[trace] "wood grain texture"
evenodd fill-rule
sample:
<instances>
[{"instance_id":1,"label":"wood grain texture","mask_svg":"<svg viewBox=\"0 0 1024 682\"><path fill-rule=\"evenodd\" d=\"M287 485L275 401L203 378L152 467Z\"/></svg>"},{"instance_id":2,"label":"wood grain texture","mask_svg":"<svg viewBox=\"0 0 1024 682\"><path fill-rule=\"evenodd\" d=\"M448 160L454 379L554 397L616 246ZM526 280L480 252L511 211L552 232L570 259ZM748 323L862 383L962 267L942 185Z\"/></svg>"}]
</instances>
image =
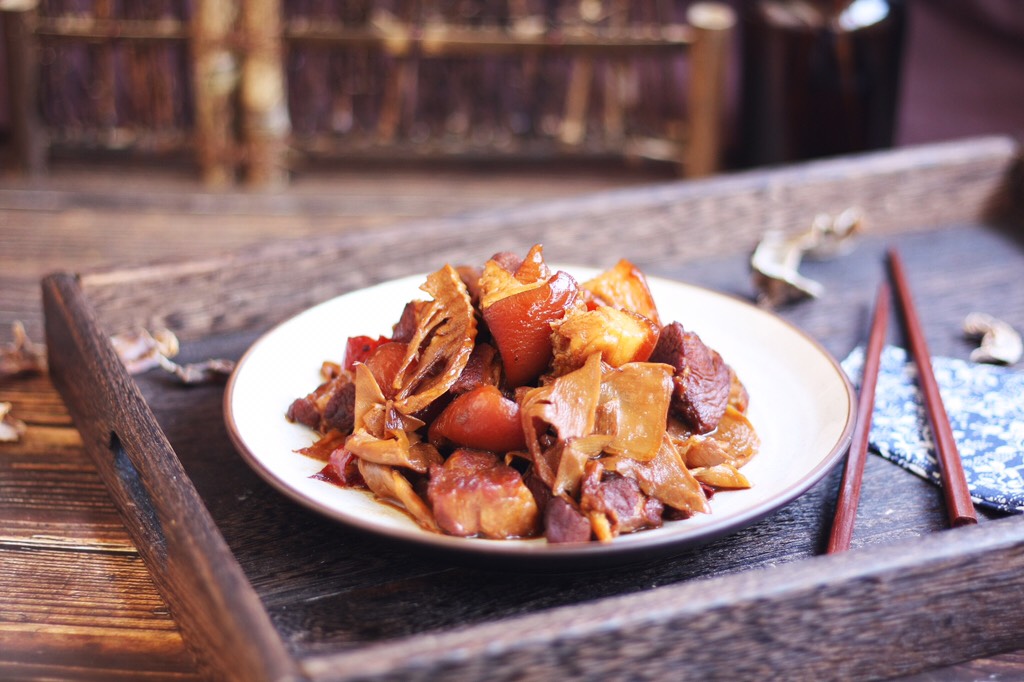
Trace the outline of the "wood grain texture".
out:
<instances>
[{"instance_id":1,"label":"wood grain texture","mask_svg":"<svg viewBox=\"0 0 1024 682\"><path fill-rule=\"evenodd\" d=\"M409 551L329 524L283 500L239 463L223 430L218 386L182 391L155 377L141 377L138 386L159 423L146 432L166 437L286 648L311 678L477 678L490 674L587 679L595 674L654 675L684 670L701 677L785 675L810 678L839 673L844 679L905 674L1024 646L1022 615L1004 595L1020 589L1024 518L990 518L980 528L944 533L940 491L876 458L866 471L864 514L852 553L822 558L838 472L786 509L725 541L626 571L607 570L581 576L532 575L464 567L444 558L411 557ZM461 229L478 223L472 217L437 221L433 230L385 229L352 239L332 238L273 253L259 249L220 262L219 272L202 263L85 277L86 296L110 319L141 305L195 335L189 353L237 355L288 306L305 304L304 273L333 265L342 290L442 259L469 259L493 243L500 226L530 233L531 219L559 220L561 240L574 241L577 255L596 261L619 227L614 221L590 220L585 251L566 205L562 212L543 207L512 217L483 216L481 234ZM971 156L948 157L948 174L898 158L871 157L867 166L919 170L894 191L913 195L952 173L991 178L969 199L977 214L953 213L930 225L893 223L862 242L855 257L818 266L830 296L785 313L841 356L864 337L864 313L874 286L857 286L857 280L878 281L885 243L897 240L905 252L933 265L924 283L942 287L950 270L933 269L950 259L971 276L946 292L925 317L939 330L948 328L956 311L996 287L1012 322L1021 323L1024 291L1005 287L1005 273L1021 267L1020 231L999 231L981 224L994 197L1006 196L1005 173L1013 158L984 147L987 163ZM709 250L704 259L647 255L655 272L712 286L745 275L745 252ZM650 245L696 239L697 228L652 221L646 200L625 194ZM176 295L149 299L114 296L161 284ZM206 587L226 600L247 587L228 581ZM174 605L182 601L180 578L159 582ZM89 390L63 382L72 406L88 401ZM187 634L206 615L184 608L179 617ZM847 165L845 179L851 195L865 190L863 179ZM168 491L167 483L153 479L147 485L153 499ZM962 356L966 350L946 341L933 346ZM73 295L74 283L65 279L57 287L63 297ZM144 438L125 447L161 451ZM794 202L786 210L809 212L815 204ZM990 165L1003 169L1003 182L995 181ZM729 666L723 670L721 650L729 648ZM184 560L166 572L191 570ZM355 264L381 263L368 273ZM715 196L716 183L702 189Z\"/></svg>"},{"instance_id":2,"label":"wood grain texture","mask_svg":"<svg viewBox=\"0 0 1024 682\"><path fill-rule=\"evenodd\" d=\"M234 141L234 110L232 101L240 76L237 56L229 42L238 11L238 2L218 2L198 0L191 22L191 71L194 93L194 150L203 180L209 186L222 187L232 182L236 173L238 154Z\"/></svg>"},{"instance_id":3,"label":"wood grain texture","mask_svg":"<svg viewBox=\"0 0 1024 682\"><path fill-rule=\"evenodd\" d=\"M363 166L358 171L334 168L305 169L284 194L212 194L200 188L185 168L93 164L83 167L63 161L54 165L44 181L8 178L0 189L0 342L10 341L10 322L24 320L32 339L43 339L39 279L53 270L85 271L158 260L203 258L273 239L320 236L448 213L514 206L528 201L642 184L666 178L666 173L616 167L582 167L548 164L542 167L479 166L473 167ZM56 591L41 609L30 580L0 580L0 679L137 680L197 680L196 664L176 628L169 632L169 611L139 555L60 398L47 377L26 377L0 383L0 400L13 403L15 415L28 423L28 432L19 444L0 444L0 574L44 573L75 587L73 591ZM50 618L69 607L79 614L74 635ZM124 606L134 600L163 604L150 612ZM110 588L114 581L132 585L131 592Z\"/></svg>"},{"instance_id":4,"label":"wood grain texture","mask_svg":"<svg viewBox=\"0 0 1024 682\"><path fill-rule=\"evenodd\" d=\"M505 212L532 199L549 200L531 215L550 219L573 202L551 198L658 180L658 176L582 170L514 173L368 168L357 173L335 170L322 182L300 181L280 195L206 194L174 173L67 174L55 166L46 185L8 182L0 191L0 340L12 319L25 318L35 339L42 335L37 277L53 269L89 270L152 260L197 259L277 238L317 239L355 229L380 229L397 221L467 210ZM46 572L74 587L40 609L21 607L34 602L31 580L0 580L0 677L79 679L196 679L195 667L179 635L167 633L167 606L149 612L141 604L162 602L94 468L67 426L69 417L47 380L40 378L0 384L0 400L9 400L30 424L29 443L0 447L0 573L7 576ZM269 496L270 505L223 500L209 505L216 518L242 524L249 509L268 507L253 518L254 529L282 530L282 555L269 560L266 542L237 538L230 544L277 626L289 637L288 649L311 656L318 675L337 664L331 651L351 651L374 641L390 645L404 637L447 632L554 608L572 609L574 600L630 594L748 568L771 576L795 562L780 562L774 552L810 557L824 547L820 535L781 545L769 542L780 531L765 523L742 541L747 558L730 555L727 547L712 547L704 560L660 562L628 577L606 574L582 591L554 575L520 607L502 598L502 590L523 581L521 576L456 568L428 558L395 573L407 556L395 548L361 538ZM827 301L789 310L786 317L819 338L837 355L845 354L867 327L866 293L878 283L885 235L898 233L910 271L928 273L912 282L934 353L965 357L971 346L948 324L978 303L964 292L959 278L933 274L972 272L971 284L984 291L1004 290L1008 271L992 266L992 254L1021 252L1020 227L956 236L1007 184L996 168L1012 164L1012 143L989 139L969 153L971 145L948 145L929 151L931 177L964 178L968 200L942 214L942 206L957 202L936 189L936 208L921 200L929 222L915 223L909 206L902 211L909 225L868 223L882 237L856 253L880 267L808 262L807 274L827 281ZM912 543L941 526L942 496L932 487L875 457L869 459L853 548ZM238 473L239 462L222 434L211 444L189 435L187 415L198 406L218 403L212 395L192 403L198 392L170 390L153 376L139 381L175 448L200 453L208 446L221 453L210 472ZM745 297L751 293L744 259L725 255L650 264L651 273L685 278ZM973 680L993 673L1015 680L1024 665L1019 654L1009 653L910 678ZM827 489L809 495L810 507L772 517L785 535L825 521L815 517L814 505L827 506ZM194 354L241 352L257 329L185 345ZM988 311L1024 326L1024 302L1017 296L984 296ZM795 193L815 207L814 196L786 186L774 190L783 205L750 220L805 226L806 218L785 222L786 202ZM345 562L323 562L322 550L333 543L357 542L365 555ZM486 587L457 613L447 610L467 576ZM74 605L80 630L71 638L58 615ZM896 174L892 183L897 194L928 197ZM802 168L790 171L794 184L821 182ZM941 225L947 241L937 250L930 232ZM105 578L114 576L131 591L106 589ZM903 637L899 623L881 618L885 631ZM220 428L217 414L201 419L202 430ZM595 199L578 200L590 212L600 212ZM888 486L897 485L909 494L894 499ZM913 170L906 149L897 167ZM377 622L358 617L381 609ZM958 157L959 172L944 167ZM894 159L877 159L879 165L892 167ZM850 313L837 319L832 306ZM257 479L241 476L243 488Z\"/></svg>"},{"instance_id":5,"label":"wood grain texture","mask_svg":"<svg viewBox=\"0 0 1024 682\"><path fill-rule=\"evenodd\" d=\"M1020 523L965 529L959 537L974 549L935 534L908 547L892 546L846 555L819 557L774 570L746 572L733 576L693 582L420 639L363 649L351 655L308 659L305 667L315 679L336 679L342 674L354 679L482 679L495 670L511 679L531 676L562 679L694 677L700 679L859 679L911 672L936 663L949 663L973 654L949 642L971 642L965 649L987 648L976 635L980 627L1003 646L1020 646L1021 637L1013 624L1001 621L1017 610L1001 590L1021 589L1019 571L1009 570L995 557L1019 564L1021 554ZM974 602L978 609L963 609L964 602Z\"/></svg>"},{"instance_id":6,"label":"wood grain texture","mask_svg":"<svg viewBox=\"0 0 1024 682\"><path fill-rule=\"evenodd\" d=\"M50 373L66 400L88 451L126 521L133 539L164 595L173 596L173 606L191 644L202 651L201 659L219 678L244 680L287 679L295 675L293 662L286 656L265 615L239 573L238 566L213 527L176 457L153 421L150 412L109 343L109 335L99 330L72 277L57 275L46 279L43 285Z\"/></svg>"},{"instance_id":7,"label":"wood grain texture","mask_svg":"<svg viewBox=\"0 0 1024 682\"><path fill-rule=\"evenodd\" d=\"M22 172L30 176L39 176L45 172L47 163L46 154L47 139L40 120L37 105L39 52L31 36L31 25L37 19L35 3L14 4L0 9L0 23L3 31L10 132L13 148L13 165Z\"/></svg>"},{"instance_id":8,"label":"wood grain texture","mask_svg":"<svg viewBox=\"0 0 1024 682\"><path fill-rule=\"evenodd\" d=\"M556 607L566 607L658 586L681 584L704 577L772 567L816 556L823 551L839 472L796 503L758 526L683 556L621 571L598 571L579 581L569 576L531 576L526 585L517 572L473 570L418 557L411 561L398 548L363 538L298 509L240 466L220 425L219 391L215 386L184 392L171 390L158 376L140 378L143 392L209 508L292 649L305 655L331 649L355 651L360 647L521 616ZM944 528L942 497L937 489L879 459L869 459L854 546L899 545ZM800 306L786 313L828 317L831 327L825 338L836 354L846 354L864 332L859 307L867 308L869 287L844 288L849 272L879 278L887 236L862 242L854 258L830 264L821 274L831 298ZM931 235L894 235L913 244L920 258L940 262L974 242L979 263L992 260L1011 247L999 234L980 239L974 231L954 227ZM683 266L665 274L708 284L743 271L743 257L732 257ZM209 339L190 345L193 356L238 354L252 338ZM850 290L849 308L854 314L837 316L834 297L841 297ZM970 346L961 340L959 347L943 346L943 351L964 357ZM1024 321L1021 296L1011 297L1018 312L1009 319ZM228 493L223 482L230 476L235 487Z\"/></svg>"},{"instance_id":9,"label":"wood grain texture","mask_svg":"<svg viewBox=\"0 0 1024 682\"><path fill-rule=\"evenodd\" d=\"M329 239L270 244L222 258L194 261L187 269L145 268L87 275L81 282L106 329L126 329L135 326L168 326L187 339L250 328L257 320L278 321L313 303L353 289L404 274L429 269L439 258L481 262L498 250L524 251L533 243L543 242L549 261L605 266L622 256L647 269L751 250L764 230L803 231L820 211L835 215L852 205L865 208L871 231L921 230L1005 211L1011 191L1007 178L1017 161L1016 147L1006 139L995 138L972 145L954 143L917 150L870 154L857 158L818 162L779 171L743 173L723 178L673 183L539 204L513 211L486 212L375 230L372 240L353 232ZM241 296L230 310L213 311L208 300L181 299L186 282L202 279L207 290L261 291L289 287L289 296ZM290 267L281 254L303 262L303 269ZM629 240L620 237L628 229Z\"/></svg>"},{"instance_id":10,"label":"wood grain texture","mask_svg":"<svg viewBox=\"0 0 1024 682\"><path fill-rule=\"evenodd\" d=\"M698 3L688 8L687 21L694 29L694 41L691 53L691 75L688 94L690 126L688 143L684 147L684 165L687 177L704 177L720 171L724 161L726 114L726 91L732 42L735 38L737 18L732 8L727 5L716 3Z\"/></svg>"},{"instance_id":11,"label":"wood grain texture","mask_svg":"<svg viewBox=\"0 0 1024 682\"><path fill-rule=\"evenodd\" d=\"M183 642L167 606L157 590L91 460L82 451L81 438L59 396L46 375L0 382L0 401L11 402L18 417L29 425L21 442L0 446L0 653L0 679L197 680L193 658Z\"/></svg>"}]
</instances>

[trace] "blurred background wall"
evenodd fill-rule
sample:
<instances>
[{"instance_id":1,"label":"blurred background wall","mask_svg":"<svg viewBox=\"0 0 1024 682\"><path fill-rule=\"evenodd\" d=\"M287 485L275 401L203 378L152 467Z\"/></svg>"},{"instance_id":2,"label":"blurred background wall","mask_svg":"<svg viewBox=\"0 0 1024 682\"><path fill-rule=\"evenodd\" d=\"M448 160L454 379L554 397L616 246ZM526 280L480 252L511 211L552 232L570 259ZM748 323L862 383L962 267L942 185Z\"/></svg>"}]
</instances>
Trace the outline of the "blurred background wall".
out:
<instances>
[{"instance_id":1,"label":"blurred background wall","mask_svg":"<svg viewBox=\"0 0 1024 682\"><path fill-rule=\"evenodd\" d=\"M360 146L351 142L362 127L378 134L389 126L413 142L441 129L451 138L489 136L490 149L508 147L521 133L544 133L569 141L573 134L559 117L568 115L561 98L572 92L581 63L567 57L558 68L507 70L498 59L465 55L445 64L423 63L412 82L397 69L391 83L379 84L377 99L365 97L369 80L385 66L389 57L332 54L315 43L318 24L330 20L356 24L382 8L397 22L412 2L392 1L293 0L281 3L281 18L242 17L242 21L274 32L274 21L284 20L310 40L287 48L269 46L268 55L283 48L284 107L264 115L263 126L285 125L308 153L347 138L346 153ZM1024 135L1024 3L1020 0L892 0L906 12L900 63L891 66L899 74L891 141L900 146L982 134ZM60 132L51 137L48 153L66 148L137 148L157 156L192 145L195 125L194 98L189 62L196 54L184 40L171 39L159 44L99 51L87 43L42 41L36 98L42 124ZM729 46L732 62L721 77L726 105L716 113L722 132L722 169L790 159L753 156L742 125L745 111L752 112L742 53L749 42L749 9L756 4L798 4L811 0L727 0L741 18ZM627 124L649 145L647 156L670 158L674 152L655 147L679 138L673 124L686 100L685 90L664 85L690 77L690 64L684 61L666 66L640 68L634 82ZM219 5L185 0L40 0L39 14L53 16L96 14L124 19L166 20L168 35L185 30L198 8ZM432 3L448 15L481 24L545 12L551 16L600 17L616 0L508 0L501 2L452 2ZM633 3L630 19L650 23L683 22L689 1ZM8 152L18 141L12 131L9 64L0 64L0 141ZM608 111L599 111L600 85L578 95L594 104L589 115L605 120L602 144L608 142ZM413 113L387 90L408 89L413 82L418 89ZM225 64L212 50L209 74L213 79L246 65ZM505 111L502 125L472 127L469 118L483 119ZM214 140L206 155L239 154ZM143 140L122 121L142 121L147 131ZM402 155L408 147L384 146L384 154ZM0 7L12 8L25 2L0 0ZM529 117L507 113L529 106ZM340 92L332 85L342 81L350 92ZM96 75L117 72L117 82ZM276 7L276 2L254 2L253 6ZM238 18L212 18L212 25ZM828 125L821 118L810 125ZM0 39L10 42L9 30Z\"/></svg>"}]
</instances>

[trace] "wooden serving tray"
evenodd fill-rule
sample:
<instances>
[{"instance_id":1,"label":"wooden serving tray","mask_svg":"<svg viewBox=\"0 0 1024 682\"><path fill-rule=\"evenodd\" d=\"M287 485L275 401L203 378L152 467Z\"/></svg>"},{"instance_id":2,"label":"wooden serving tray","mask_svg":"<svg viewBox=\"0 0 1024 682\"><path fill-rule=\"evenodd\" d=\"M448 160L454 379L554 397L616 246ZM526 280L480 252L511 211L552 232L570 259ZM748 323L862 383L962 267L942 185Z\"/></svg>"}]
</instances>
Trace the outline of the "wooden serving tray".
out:
<instances>
[{"instance_id":1,"label":"wooden serving tray","mask_svg":"<svg viewBox=\"0 0 1024 682\"><path fill-rule=\"evenodd\" d=\"M1004 138L989 138L651 187L322 239L281 243L203 261L81 275L55 274L42 282L52 377L158 585L201 663L217 679L591 679L599 675L635 678L850 678L895 676L1024 647L1024 614L1017 597L1024 588L1024 517L983 514L980 526L946 531L940 490L876 456L869 459L852 552L823 556L839 480L839 467L797 501L750 528L677 556L630 565L556 574L471 565L357 533L291 503L257 477L234 452L223 424L221 385L181 387L158 372L129 378L107 340L111 334L138 326L172 328L182 340L185 360L238 356L266 329L317 301L392 277L433 269L443 262L480 263L498 249L524 250L541 241L549 260L604 267L625 256L647 271L750 298L749 254L766 228L804 230L817 213L862 207L868 231L852 254L804 268L827 286L825 297L786 308L782 314L841 357L863 340L885 246L901 248L933 354L967 357L971 346L957 331L964 315L977 307L1024 328L1024 196L1017 145Z\"/></svg>"}]
</instances>

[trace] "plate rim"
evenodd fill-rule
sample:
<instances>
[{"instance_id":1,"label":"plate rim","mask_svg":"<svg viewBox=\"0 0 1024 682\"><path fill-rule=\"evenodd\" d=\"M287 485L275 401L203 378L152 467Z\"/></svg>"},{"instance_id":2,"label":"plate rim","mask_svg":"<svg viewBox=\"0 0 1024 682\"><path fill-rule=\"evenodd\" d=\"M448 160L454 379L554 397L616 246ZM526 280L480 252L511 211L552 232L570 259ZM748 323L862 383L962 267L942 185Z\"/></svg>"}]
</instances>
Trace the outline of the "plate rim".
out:
<instances>
[{"instance_id":1,"label":"plate rim","mask_svg":"<svg viewBox=\"0 0 1024 682\"><path fill-rule=\"evenodd\" d=\"M225 426L234 448L261 479L290 500L329 519L361 532L449 556L456 556L473 561L499 559L503 562L534 565L541 563L561 567L575 567L581 562L614 560L629 561L641 557L670 555L673 550L680 553L739 531L786 507L820 481L846 453L852 440L858 406L854 387L838 361L820 342L804 330L773 312L757 306L738 296L664 276L647 276L647 281L687 288L741 305L782 325L816 350L841 381L847 402L846 419L839 436L830 451L800 477L771 497L738 512L719 523L696 528L687 533L650 535L643 531L620 536L608 543L549 543L534 539L491 540L459 537L412 528L383 526L343 512L296 489L265 465L244 441L237 427L232 401L237 380L249 358L266 339L301 316L320 306L327 306L336 300L381 286L425 278L428 272L385 280L340 294L307 307L266 330L246 349L226 382L222 403ZM565 270L573 275L601 271L591 266L549 265L554 270ZM375 504L389 504L375 499Z\"/></svg>"}]
</instances>

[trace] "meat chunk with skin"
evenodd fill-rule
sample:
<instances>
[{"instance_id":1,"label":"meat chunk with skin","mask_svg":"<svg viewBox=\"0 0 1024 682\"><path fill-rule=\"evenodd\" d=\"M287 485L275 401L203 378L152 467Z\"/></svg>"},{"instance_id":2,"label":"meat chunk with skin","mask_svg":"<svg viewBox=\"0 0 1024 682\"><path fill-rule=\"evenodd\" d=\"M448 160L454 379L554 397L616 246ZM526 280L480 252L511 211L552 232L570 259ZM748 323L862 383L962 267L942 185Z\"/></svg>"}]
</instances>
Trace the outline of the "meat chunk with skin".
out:
<instances>
[{"instance_id":1,"label":"meat chunk with skin","mask_svg":"<svg viewBox=\"0 0 1024 682\"><path fill-rule=\"evenodd\" d=\"M461 449L454 452L443 465L431 467L428 496L438 526L446 533L462 537L477 536L499 539L536 535L539 523L539 511L533 495L525 485L519 473L511 467L504 464L492 453Z\"/></svg>"},{"instance_id":2,"label":"meat chunk with skin","mask_svg":"<svg viewBox=\"0 0 1024 682\"><path fill-rule=\"evenodd\" d=\"M680 323L673 322L662 329L654 350L648 361L668 364L674 368L673 382L674 386L671 410L698 434L707 433L714 430L724 414L730 398L731 380L730 369L718 353L704 344L696 333L685 331Z\"/></svg>"},{"instance_id":3,"label":"meat chunk with skin","mask_svg":"<svg viewBox=\"0 0 1024 682\"><path fill-rule=\"evenodd\" d=\"M511 251L502 251L494 254L490 259L497 263L505 270L510 273L515 273L523 262L523 258Z\"/></svg>"}]
</instances>

